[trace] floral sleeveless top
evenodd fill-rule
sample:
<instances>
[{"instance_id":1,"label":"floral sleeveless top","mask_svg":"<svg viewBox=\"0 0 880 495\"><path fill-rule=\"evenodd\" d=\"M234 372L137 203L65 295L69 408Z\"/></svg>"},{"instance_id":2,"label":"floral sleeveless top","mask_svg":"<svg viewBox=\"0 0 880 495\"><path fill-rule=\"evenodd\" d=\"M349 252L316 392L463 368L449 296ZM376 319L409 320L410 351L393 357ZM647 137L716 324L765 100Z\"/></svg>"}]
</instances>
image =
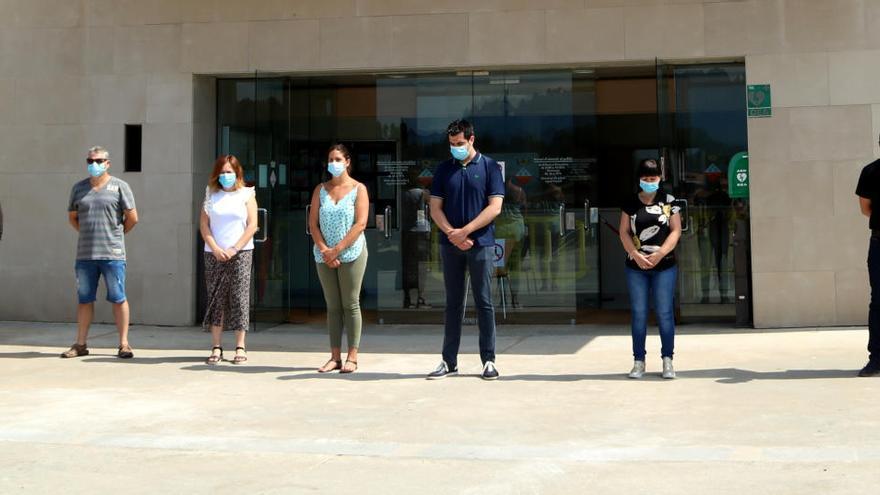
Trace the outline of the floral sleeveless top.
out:
<instances>
[{"instance_id":1,"label":"floral sleeveless top","mask_svg":"<svg viewBox=\"0 0 880 495\"><path fill-rule=\"evenodd\" d=\"M322 185L320 193L319 223L322 235L327 246L334 247L346 236L353 226L355 219L355 204L359 186L355 186L352 190L337 202L333 200ZM338 259L343 263L349 263L354 261L360 256L365 244L365 237L363 232L351 246L341 252ZM316 263L325 263L316 244L312 248Z\"/></svg>"}]
</instances>

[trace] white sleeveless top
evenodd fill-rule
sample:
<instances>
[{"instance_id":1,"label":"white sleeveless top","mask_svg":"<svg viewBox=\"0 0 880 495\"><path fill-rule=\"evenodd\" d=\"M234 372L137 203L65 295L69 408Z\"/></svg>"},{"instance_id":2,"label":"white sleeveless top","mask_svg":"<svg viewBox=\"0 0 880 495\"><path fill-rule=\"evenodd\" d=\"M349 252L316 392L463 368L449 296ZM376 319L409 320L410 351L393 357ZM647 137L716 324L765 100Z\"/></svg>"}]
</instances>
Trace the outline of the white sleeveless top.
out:
<instances>
[{"instance_id":1,"label":"white sleeveless top","mask_svg":"<svg viewBox=\"0 0 880 495\"><path fill-rule=\"evenodd\" d=\"M247 226L247 208L246 204L249 199L255 196L255 191L253 187L243 187L237 190L229 192L221 190L211 193L210 188L206 188L205 198L203 209L209 217L211 233L219 247L225 250L232 247L242 236ZM240 250L250 250L254 249L253 238ZM211 248L205 243L204 252L211 252Z\"/></svg>"}]
</instances>

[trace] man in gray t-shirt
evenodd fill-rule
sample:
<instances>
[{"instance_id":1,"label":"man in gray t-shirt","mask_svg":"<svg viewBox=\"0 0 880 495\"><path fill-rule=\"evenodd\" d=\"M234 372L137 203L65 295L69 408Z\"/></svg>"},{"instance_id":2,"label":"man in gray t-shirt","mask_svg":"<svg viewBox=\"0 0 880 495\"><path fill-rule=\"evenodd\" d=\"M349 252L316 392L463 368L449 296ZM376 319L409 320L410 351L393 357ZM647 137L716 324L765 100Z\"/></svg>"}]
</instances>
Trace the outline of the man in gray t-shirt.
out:
<instances>
[{"instance_id":1,"label":"man in gray t-shirt","mask_svg":"<svg viewBox=\"0 0 880 495\"><path fill-rule=\"evenodd\" d=\"M79 234L75 269L79 304L77 312L78 331L76 343L60 356L66 358L88 355L87 338L93 315L99 280L103 275L107 292L107 300L113 304L113 312L119 335L118 358L132 358L133 353L128 341L129 307L125 291L126 261L124 235L134 227L138 220L134 198L129 185L120 179L111 176L108 171L111 165L109 153L105 148L95 146L89 150L87 162L90 177L77 182L72 188L68 207L69 221Z\"/></svg>"}]
</instances>

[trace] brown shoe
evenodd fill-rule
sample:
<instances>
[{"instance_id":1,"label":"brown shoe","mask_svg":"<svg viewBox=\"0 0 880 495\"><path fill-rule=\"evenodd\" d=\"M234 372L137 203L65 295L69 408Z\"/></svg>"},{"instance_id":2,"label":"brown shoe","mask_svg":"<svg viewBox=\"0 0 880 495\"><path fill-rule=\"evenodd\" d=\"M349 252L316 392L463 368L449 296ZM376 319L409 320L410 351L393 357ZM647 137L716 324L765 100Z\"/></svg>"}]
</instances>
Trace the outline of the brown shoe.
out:
<instances>
[{"instance_id":1,"label":"brown shoe","mask_svg":"<svg viewBox=\"0 0 880 495\"><path fill-rule=\"evenodd\" d=\"M119 346L117 356L118 358L127 359L133 358L134 355L132 350L129 345Z\"/></svg>"},{"instance_id":2,"label":"brown shoe","mask_svg":"<svg viewBox=\"0 0 880 495\"><path fill-rule=\"evenodd\" d=\"M86 344L73 344L70 349L60 354L60 358L71 358L89 355L89 351Z\"/></svg>"}]
</instances>

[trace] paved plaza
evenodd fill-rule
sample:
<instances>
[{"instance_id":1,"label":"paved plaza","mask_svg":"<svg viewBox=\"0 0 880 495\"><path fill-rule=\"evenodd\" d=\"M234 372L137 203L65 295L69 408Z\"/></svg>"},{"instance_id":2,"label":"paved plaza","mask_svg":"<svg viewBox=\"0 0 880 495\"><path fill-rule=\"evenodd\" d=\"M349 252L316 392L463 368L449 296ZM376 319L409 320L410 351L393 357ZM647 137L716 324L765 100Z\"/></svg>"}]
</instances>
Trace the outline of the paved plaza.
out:
<instances>
[{"instance_id":1,"label":"paved plaza","mask_svg":"<svg viewBox=\"0 0 880 495\"><path fill-rule=\"evenodd\" d=\"M438 362L442 328L435 326L367 326L357 373L320 375L313 371L327 359L326 337L321 327L289 325L249 335L249 365L204 365L211 341L200 329L134 326L130 337L137 356L128 362L115 358L115 329L109 325L95 325L88 356L64 361L56 356L74 340L74 324L0 322L0 400L0 485L2 493L154 493L537 494L541 493L628 494L743 494L872 493L880 480L880 420L876 408L880 379L854 377L865 360L865 328L741 330L718 326L681 326L676 344L678 380L659 379L659 339L654 331L649 337L648 377L637 381L624 378L631 365L629 336L623 326L498 327L499 382L480 380L475 327L466 327L460 376L432 382L423 378ZM234 346L227 335L228 359Z\"/></svg>"}]
</instances>

